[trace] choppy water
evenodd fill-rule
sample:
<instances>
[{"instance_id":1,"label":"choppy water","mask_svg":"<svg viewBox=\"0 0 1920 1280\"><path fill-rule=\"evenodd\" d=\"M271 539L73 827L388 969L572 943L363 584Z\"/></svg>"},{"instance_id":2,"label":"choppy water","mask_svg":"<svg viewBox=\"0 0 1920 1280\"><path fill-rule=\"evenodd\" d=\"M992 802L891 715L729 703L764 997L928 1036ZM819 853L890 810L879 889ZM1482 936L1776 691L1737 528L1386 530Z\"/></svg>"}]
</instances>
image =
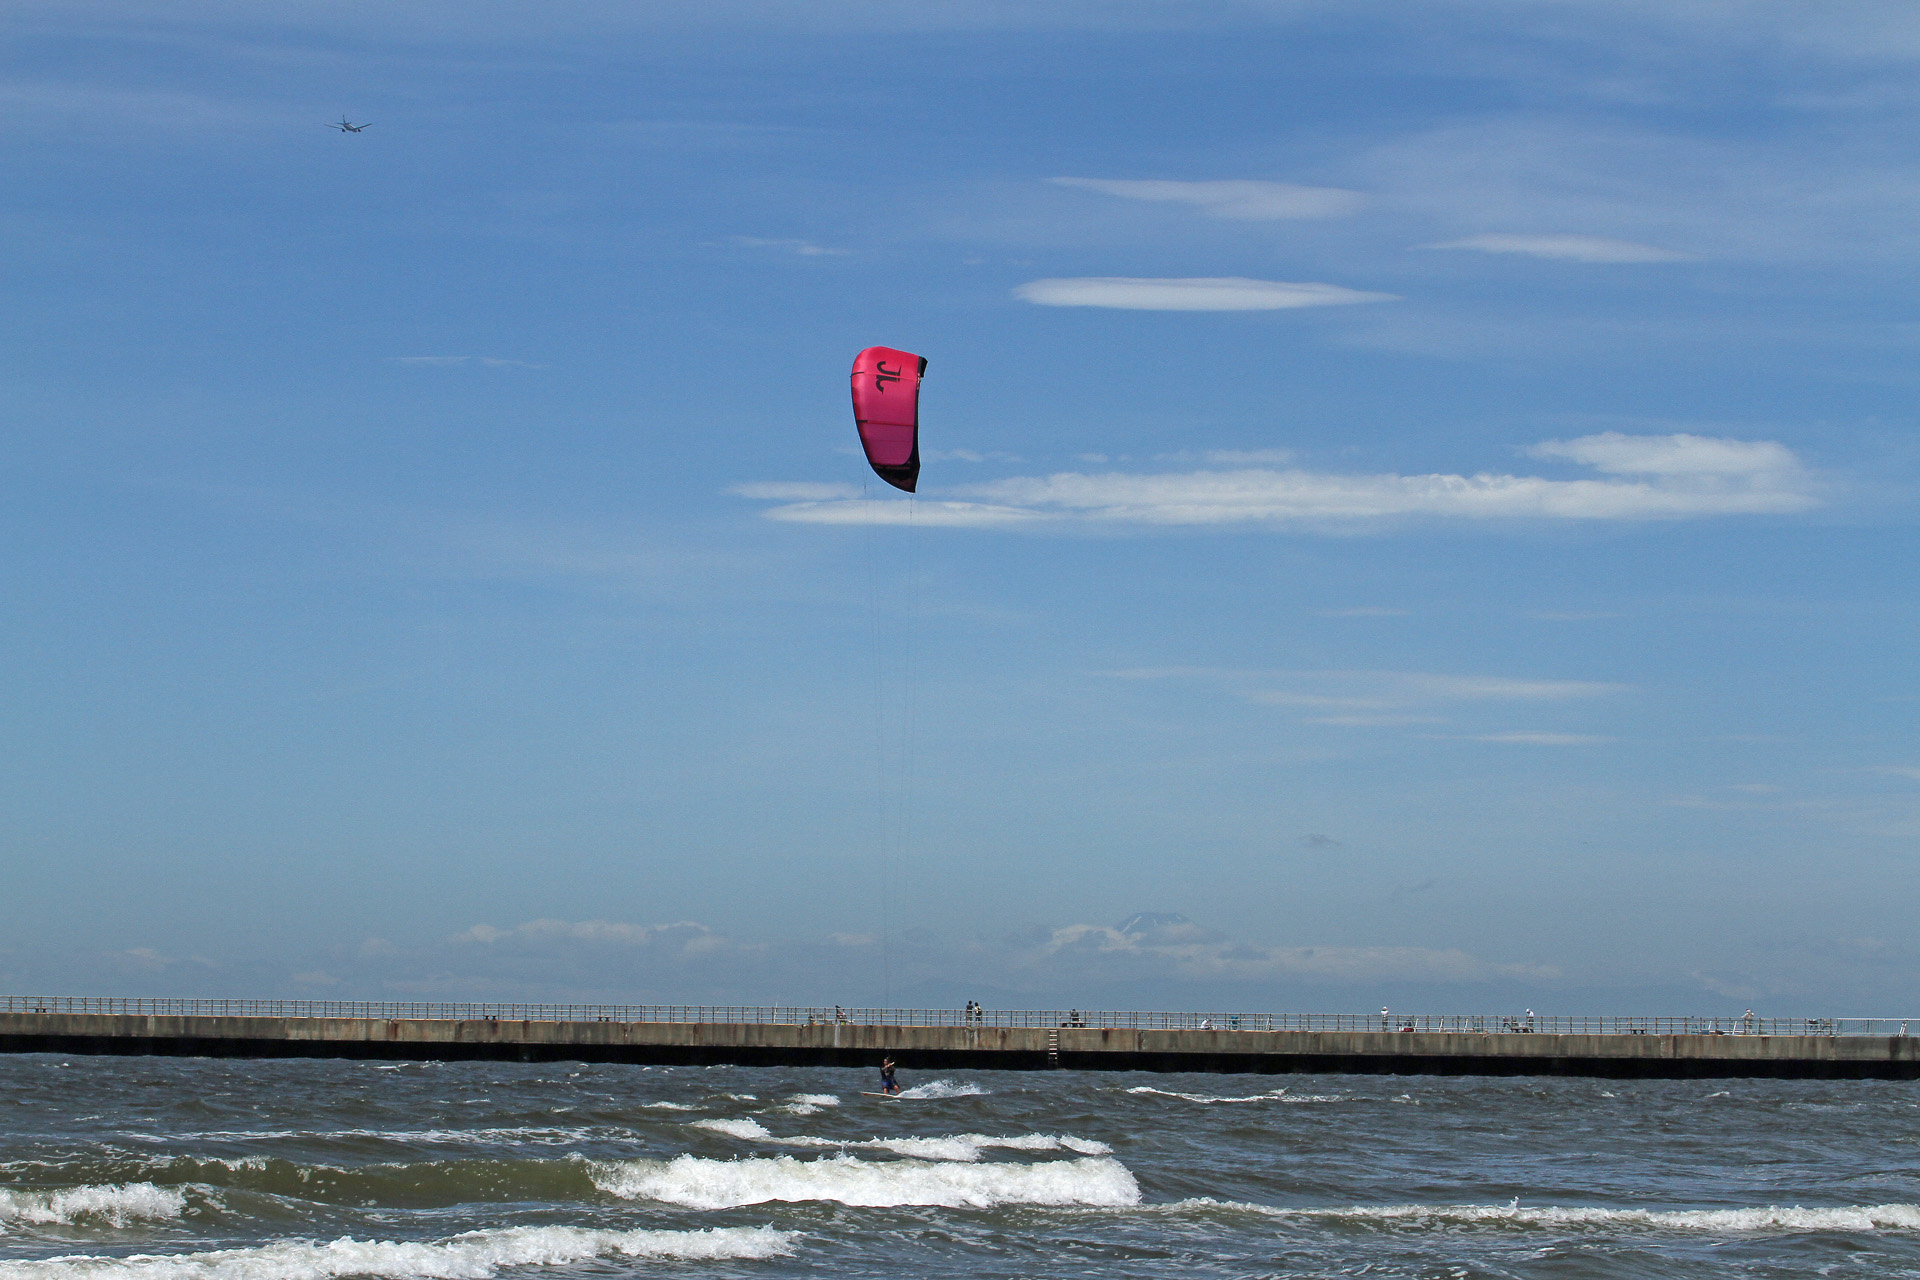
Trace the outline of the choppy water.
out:
<instances>
[{"instance_id":1,"label":"choppy water","mask_svg":"<svg viewBox=\"0 0 1920 1280\"><path fill-rule=\"evenodd\" d=\"M861 1096L872 1075L844 1070L73 1058L0 1056L0 1280L470 1280L659 1274L689 1277L1311 1276L1594 1277L1920 1275L1920 1085L1880 1082L1618 1082L1550 1080L972 1073L922 1080L903 1103Z\"/></svg>"}]
</instances>

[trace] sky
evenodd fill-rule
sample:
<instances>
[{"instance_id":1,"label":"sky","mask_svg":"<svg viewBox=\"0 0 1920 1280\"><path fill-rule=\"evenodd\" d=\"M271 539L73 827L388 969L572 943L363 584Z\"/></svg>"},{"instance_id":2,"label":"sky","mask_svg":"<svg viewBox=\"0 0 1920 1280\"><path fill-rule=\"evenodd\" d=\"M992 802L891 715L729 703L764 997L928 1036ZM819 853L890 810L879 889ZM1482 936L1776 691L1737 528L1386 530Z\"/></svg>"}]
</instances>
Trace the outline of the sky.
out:
<instances>
[{"instance_id":1,"label":"sky","mask_svg":"<svg viewBox=\"0 0 1920 1280\"><path fill-rule=\"evenodd\" d=\"M557 0L556 4L17 0L0 25L0 988L18 993L1030 1007L1904 1016L1920 975L1916 630L1920 12L1905 3L1552 0L925 3ZM869 344L923 354L921 492L910 500L867 473L851 424L846 371Z\"/></svg>"}]
</instances>

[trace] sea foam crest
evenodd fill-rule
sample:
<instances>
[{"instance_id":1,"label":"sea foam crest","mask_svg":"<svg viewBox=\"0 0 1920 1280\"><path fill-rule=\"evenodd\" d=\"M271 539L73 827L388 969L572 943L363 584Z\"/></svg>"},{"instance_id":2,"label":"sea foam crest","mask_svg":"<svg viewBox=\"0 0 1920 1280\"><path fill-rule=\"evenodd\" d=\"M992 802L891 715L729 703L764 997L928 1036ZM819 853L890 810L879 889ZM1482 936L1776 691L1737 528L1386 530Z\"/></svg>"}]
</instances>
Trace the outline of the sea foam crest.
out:
<instances>
[{"instance_id":1,"label":"sea foam crest","mask_svg":"<svg viewBox=\"0 0 1920 1280\"><path fill-rule=\"evenodd\" d=\"M1920 1231L1920 1204L1893 1204L1815 1208L1771 1206L1669 1211L1591 1207L1534 1207L1517 1205L1432 1205L1362 1206L1334 1209L1284 1209L1198 1199L1179 1202L1169 1208L1246 1210L1274 1217L1332 1219L1361 1222L1563 1228L1583 1226L1714 1233L1839 1231L1860 1232L1884 1230Z\"/></svg>"},{"instance_id":2,"label":"sea foam crest","mask_svg":"<svg viewBox=\"0 0 1920 1280\"><path fill-rule=\"evenodd\" d=\"M289 1240L257 1247L184 1254L117 1257L72 1256L21 1262L0 1262L0 1280L334 1280L338 1277L372 1277L378 1280L485 1280L506 1267L569 1264L601 1256L685 1259L762 1259L790 1253L797 1233L742 1227L686 1231L640 1230L626 1232L550 1226L509 1228L469 1233L434 1242L363 1241L345 1237L329 1242Z\"/></svg>"},{"instance_id":3,"label":"sea foam crest","mask_svg":"<svg viewBox=\"0 0 1920 1280\"><path fill-rule=\"evenodd\" d=\"M1173 1097L1201 1104L1278 1102L1283 1103L1327 1103L1345 1100L1336 1095L1296 1095L1283 1088L1266 1093L1246 1096L1219 1096L1164 1090L1146 1086L1139 1086L1126 1089L1127 1094Z\"/></svg>"},{"instance_id":4,"label":"sea foam crest","mask_svg":"<svg viewBox=\"0 0 1920 1280\"><path fill-rule=\"evenodd\" d=\"M753 1119L709 1119L692 1122L690 1127L702 1128L740 1139L788 1146L843 1149L856 1148L882 1150L921 1159L967 1162L979 1161L987 1149L1003 1149L1027 1151L1067 1150L1083 1155L1108 1155L1112 1149L1104 1143L1075 1137L1038 1134L1001 1136L970 1134L927 1137L905 1137L858 1140L801 1135L777 1136Z\"/></svg>"},{"instance_id":5,"label":"sea foam crest","mask_svg":"<svg viewBox=\"0 0 1920 1280\"><path fill-rule=\"evenodd\" d=\"M844 1154L812 1161L787 1156L724 1161L684 1155L667 1162L635 1161L596 1165L593 1181L605 1192L626 1199L658 1201L706 1210L772 1202L833 1201L849 1205L878 1207L908 1205L981 1208L1004 1204L1127 1206L1139 1204L1140 1190L1131 1172L1111 1158L1091 1157L1035 1163L934 1163L915 1160L872 1162Z\"/></svg>"},{"instance_id":6,"label":"sea foam crest","mask_svg":"<svg viewBox=\"0 0 1920 1280\"><path fill-rule=\"evenodd\" d=\"M148 1182L92 1185L45 1191L0 1190L0 1233L9 1222L44 1225L100 1222L122 1227L135 1220L157 1220L178 1217L185 1207L185 1196L179 1191L162 1188Z\"/></svg>"},{"instance_id":7,"label":"sea foam crest","mask_svg":"<svg viewBox=\"0 0 1920 1280\"><path fill-rule=\"evenodd\" d=\"M837 1107L841 1104L841 1100L837 1095L800 1093L792 1095L785 1106L778 1109L794 1115L807 1115L814 1114L824 1108Z\"/></svg>"}]
</instances>

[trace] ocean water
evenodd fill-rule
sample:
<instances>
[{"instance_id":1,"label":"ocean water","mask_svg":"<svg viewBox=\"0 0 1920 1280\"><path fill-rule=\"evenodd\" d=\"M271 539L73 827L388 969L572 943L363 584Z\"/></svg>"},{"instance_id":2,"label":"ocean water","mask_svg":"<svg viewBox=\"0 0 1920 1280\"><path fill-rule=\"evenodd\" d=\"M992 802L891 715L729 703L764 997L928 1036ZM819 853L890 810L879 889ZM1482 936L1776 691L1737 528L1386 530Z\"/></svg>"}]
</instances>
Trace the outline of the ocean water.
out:
<instances>
[{"instance_id":1,"label":"ocean water","mask_svg":"<svg viewBox=\"0 0 1920 1280\"><path fill-rule=\"evenodd\" d=\"M863 1097L876 1075L847 1070L33 1057L0 1057L0 1280L472 1280L626 1276L727 1277L1380 1276L1445 1277L1920 1276L1920 1085L1882 1082L1663 1081L967 1072L906 1077L903 1101Z\"/></svg>"}]
</instances>

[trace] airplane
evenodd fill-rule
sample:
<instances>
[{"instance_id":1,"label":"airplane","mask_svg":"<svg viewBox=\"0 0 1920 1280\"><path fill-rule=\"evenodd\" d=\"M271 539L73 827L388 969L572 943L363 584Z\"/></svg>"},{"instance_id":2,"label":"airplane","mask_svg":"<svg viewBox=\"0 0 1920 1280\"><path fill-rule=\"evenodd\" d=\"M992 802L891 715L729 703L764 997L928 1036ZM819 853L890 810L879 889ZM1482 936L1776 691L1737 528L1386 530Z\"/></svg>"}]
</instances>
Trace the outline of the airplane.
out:
<instances>
[{"instance_id":1,"label":"airplane","mask_svg":"<svg viewBox=\"0 0 1920 1280\"><path fill-rule=\"evenodd\" d=\"M357 125L350 123L347 117L343 115L342 120L337 123L329 122L327 127L331 127L343 132L358 133L370 126L370 122Z\"/></svg>"}]
</instances>

